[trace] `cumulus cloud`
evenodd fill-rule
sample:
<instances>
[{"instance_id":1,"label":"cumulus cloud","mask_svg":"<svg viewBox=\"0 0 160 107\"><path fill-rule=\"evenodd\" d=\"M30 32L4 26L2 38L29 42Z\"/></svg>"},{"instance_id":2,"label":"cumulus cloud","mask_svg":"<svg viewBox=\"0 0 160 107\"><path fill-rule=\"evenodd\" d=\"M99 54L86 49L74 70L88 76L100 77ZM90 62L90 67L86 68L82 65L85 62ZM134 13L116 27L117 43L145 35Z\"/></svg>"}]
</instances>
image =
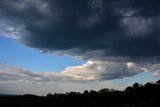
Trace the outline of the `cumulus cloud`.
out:
<instances>
[{"instance_id":1,"label":"cumulus cloud","mask_svg":"<svg viewBox=\"0 0 160 107\"><path fill-rule=\"evenodd\" d=\"M120 63L104 61L88 61L88 62L80 66L69 67L64 70L63 73L65 75L76 78L83 79L92 80L96 80L101 81L114 79L126 77L130 76L134 76L134 75L143 71L142 69L135 64L130 62L126 63Z\"/></svg>"},{"instance_id":2,"label":"cumulus cloud","mask_svg":"<svg viewBox=\"0 0 160 107\"><path fill-rule=\"evenodd\" d=\"M46 82L48 83L53 81L56 82L71 82L97 81L102 81L109 80L126 77L130 76L134 76L136 74L144 71L143 69L134 63L130 62L126 63L122 63L97 61L89 61L79 66L72 66L68 67L63 71L59 72L61 73L45 72L35 72L28 70L23 69L8 65L4 64L0 64L1 69L0 70L0 82L3 83L24 83L28 82L32 83L37 82Z\"/></svg>"},{"instance_id":3,"label":"cumulus cloud","mask_svg":"<svg viewBox=\"0 0 160 107\"><path fill-rule=\"evenodd\" d=\"M56 52L62 54L66 54L70 55L74 57L81 58L88 61L90 60L93 62L88 62L83 65L75 67L69 67L59 74L42 73L34 74L34 78L31 76L24 78L27 80L41 80L49 81L54 78L55 80L61 78L60 80L67 79L96 80L111 79L122 78L126 76L132 76L144 70L136 67L135 63L143 62L147 59L150 61L154 59L159 60L158 58L160 54L160 45L159 41L160 35L159 27L160 21L160 2L156 0L129 0L106 0L75 0L53 0L55 1L47 0L7 0L0 0L0 28L2 28L0 31L0 36L4 36L11 37L26 45L26 46L33 47L37 49L42 50L42 52ZM16 76L22 79L22 75L17 75L17 73L13 75L7 74L9 78L13 79L12 77ZM135 62L133 63L127 63L129 62ZM4 76L3 79L7 79Z\"/></svg>"}]
</instances>

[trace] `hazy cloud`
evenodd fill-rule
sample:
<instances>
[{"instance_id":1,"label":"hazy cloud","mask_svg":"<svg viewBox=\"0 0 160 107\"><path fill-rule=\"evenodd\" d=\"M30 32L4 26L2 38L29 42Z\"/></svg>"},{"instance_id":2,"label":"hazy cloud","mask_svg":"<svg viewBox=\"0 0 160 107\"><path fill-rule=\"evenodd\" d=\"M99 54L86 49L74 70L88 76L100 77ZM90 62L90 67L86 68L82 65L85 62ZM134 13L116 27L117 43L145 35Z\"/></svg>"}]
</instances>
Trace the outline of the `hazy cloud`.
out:
<instances>
[{"instance_id":1,"label":"hazy cloud","mask_svg":"<svg viewBox=\"0 0 160 107\"><path fill-rule=\"evenodd\" d=\"M160 64L158 63L159 64L155 63L157 64L149 64L145 66L144 67L143 69L147 72L153 72L153 74L151 75L156 76L160 76Z\"/></svg>"},{"instance_id":2,"label":"hazy cloud","mask_svg":"<svg viewBox=\"0 0 160 107\"><path fill-rule=\"evenodd\" d=\"M1 80L0 82L9 83L19 83L32 82L30 83L39 82L43 82L58 81L62 81L64 80L60 78L62 77L58 74L51 73L47 72L42 73L38 72L35 72L28 70L23 69L8 65L4 64L0 64L0 66L4 69L0 70L0 80Z\"/></svg>"},{"instance_id":3,"label":"hazy cloud","mask_svg":"<svg viewBox=\"0 0 160 107\"><path fill-rule=\"evenodd\" d=\"M145 36L149 35L152 30L152 26L151 28L152 24L152 20L150 19L146 19L139 17L130 17L128 18L124 18L122 21L122 22L126 27L126 29L129 34L127 35L134 36Z\"/></svg>"}]
</instances>

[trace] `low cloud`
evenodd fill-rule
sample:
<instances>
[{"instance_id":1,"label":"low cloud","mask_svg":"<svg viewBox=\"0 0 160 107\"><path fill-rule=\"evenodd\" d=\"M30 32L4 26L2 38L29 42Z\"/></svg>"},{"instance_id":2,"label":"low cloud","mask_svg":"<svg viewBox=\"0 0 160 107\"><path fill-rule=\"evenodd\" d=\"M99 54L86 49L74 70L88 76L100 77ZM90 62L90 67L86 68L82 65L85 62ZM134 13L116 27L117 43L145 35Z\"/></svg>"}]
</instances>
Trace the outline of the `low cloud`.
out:
<instances>
[{"instance_id":1,"label":"low cloud","mask_svg":"<svg viewBox=\"0 0 160 107\"><path fill-rule=\"evenodd\" d=\"M18 83L33 82L45 82L56 81L58 77L59 80L60 78L60 76L57 76L57 75L53 73L49 73L45 72L46 73L40 73L27 70L26 70L19 68L4 64L2 64L0 65L2 69L0 71L0 82L3 83Z\"/></svg>"},{"instance_id":2,"label":"low cloud","mask_svg":"<svg viewBox=\"0 0 160 107\"><path fill-rule=\"evenodd\" d=\"M39 83L44 82L48 83L53 82L79 82L100 81L110 80L117 79L121 79L121 78L133 76L139 73L144 72L153 72L153 75L158 76L159 76L160 73L159 68L159 64L153 65L148 65L142 66L132 62L122 63L111 62L95 61L89 61L79 66L72 66L68 67L63 71L59 72L61 73L45 72L35 72L28 70L23 69L8 65L4 64L0 64L1 69L0 70L0 83L9 83L9 84L13 83L17 84L24 83Z\"/></svg>"},{"instance_id":3,"label":"low cloud","mask_svg":"<svg viewBox=\"0 0 160 107\"><path fill-rule=\"evenodd\" d=\"M149 64L145 66L144 67L143 69L147 72L152 72L153 74L151 75L156 76L160 76L160 64L158 63L159 64L156 63L154 64Z\"/></svg>"},{"instance_id":4,"label":"low cloud","mask_svg":"<svg viewBox=\"0 0 160 107\"><path fill-rule=\"evenodd\" d=\"M75 66L66 68L62 73L67 76L74 77L74 78L90 80L102 81L116 79L126 77L133 76L137 74L138 73L142 72L143 70L135 64L130 62L128 63L121 63L102 61L88 61L88 62L80 66Z\"/></svg>"}]
</instances>

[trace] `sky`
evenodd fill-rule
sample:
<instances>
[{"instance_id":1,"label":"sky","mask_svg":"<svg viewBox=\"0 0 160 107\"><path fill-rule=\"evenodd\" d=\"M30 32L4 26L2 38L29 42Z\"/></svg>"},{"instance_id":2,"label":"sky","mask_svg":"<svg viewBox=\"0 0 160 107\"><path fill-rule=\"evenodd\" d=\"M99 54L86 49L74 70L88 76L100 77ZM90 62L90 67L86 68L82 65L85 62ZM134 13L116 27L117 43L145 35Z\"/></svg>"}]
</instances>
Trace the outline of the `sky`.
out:
<instances>
[{"instance_id":1,"label":"sky","mask_svg":"<svg viewBox=\"0 0 160 107\"><path fill-rule=\"evenodd\" d=\"M160 79L160 23L160 1L156 0L83 0L15 0L1 0L0 3L0 94L28 94L45 95L49 93L63 93L71 91L77 91L82 92L85 90L98 90L102 88L112 88L122 90L136 82L144 84L147 82L154 82Z\"/></svg>"}]
</instances>

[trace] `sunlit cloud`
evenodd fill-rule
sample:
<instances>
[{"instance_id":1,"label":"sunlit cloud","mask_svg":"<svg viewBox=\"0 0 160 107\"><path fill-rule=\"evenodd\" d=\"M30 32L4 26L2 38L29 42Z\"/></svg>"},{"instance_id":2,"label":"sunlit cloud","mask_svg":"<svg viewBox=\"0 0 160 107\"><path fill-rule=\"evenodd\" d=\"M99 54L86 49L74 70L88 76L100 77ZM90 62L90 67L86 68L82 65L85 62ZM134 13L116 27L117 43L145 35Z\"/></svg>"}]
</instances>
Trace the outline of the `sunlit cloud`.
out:
<instances>
[{"instance_id":1,"label":"sunlit cloud","mask_svg":"<svg viewBox=\"0 0 160 107\"><path fill-rule=\"evenodd\" d=\"M153 75L159 76L159 65L151 65L141 66L137 64L131 62L125 63L105 62L99 61L89 61L79 66L72 66L68 67L63 71L62 71L59 73L53 73L52 71L48 72L36 72L19 68L9 65L4 64L0 64L0 67L3 69L0 69L0 82L3 83L19 83L32 82L30 83L39 82L44 82L48 83L53 81L56 82L72 82L97 81L101 81L117 79L126 77L130 77L135 75L141 72L153 72Z\"/></svg>"}]
</instances>

